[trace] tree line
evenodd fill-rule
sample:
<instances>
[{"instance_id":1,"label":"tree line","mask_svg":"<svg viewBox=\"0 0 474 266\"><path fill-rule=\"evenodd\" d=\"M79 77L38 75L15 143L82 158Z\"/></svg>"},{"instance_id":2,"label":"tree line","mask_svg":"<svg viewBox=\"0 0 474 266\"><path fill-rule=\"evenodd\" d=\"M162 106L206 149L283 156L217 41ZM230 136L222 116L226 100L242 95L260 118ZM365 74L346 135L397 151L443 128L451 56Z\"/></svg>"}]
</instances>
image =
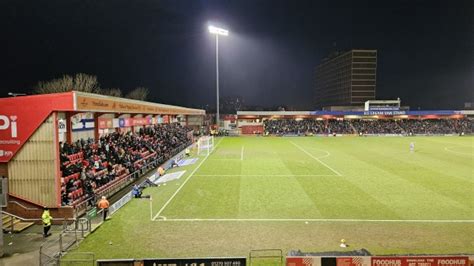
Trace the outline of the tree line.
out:
<instances>
[{"instance_id":1,"label":"tree line","mask_svg":"<svg viewBox=\"0 0 474 266\"><path fill-rule=\"evenodd\" d=\"M73 76L69 75L64 75L59 78L47 81L40 81L35 88L35 93L40 94L44 94L64 92L72 91L72 90L90 93L94 93L99 94L117 97L121 97L138 100L147 100L149 93L149 89L144 87L138 87L130 91L125 95L122 90L118 88L101 88L96 76L82 73L78 73Z\"/></svg>"}]
</instances>

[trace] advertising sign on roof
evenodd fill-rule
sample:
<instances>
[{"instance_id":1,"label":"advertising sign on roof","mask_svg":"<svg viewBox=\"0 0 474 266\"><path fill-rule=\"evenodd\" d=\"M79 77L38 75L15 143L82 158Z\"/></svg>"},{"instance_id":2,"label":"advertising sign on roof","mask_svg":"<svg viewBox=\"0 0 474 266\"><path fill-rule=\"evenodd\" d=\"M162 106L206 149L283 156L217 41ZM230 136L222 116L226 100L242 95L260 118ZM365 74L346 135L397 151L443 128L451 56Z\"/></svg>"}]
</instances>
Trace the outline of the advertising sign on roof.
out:
<instances>
[{"instance_id":1,"label":"advertising sign on roof","mask_svg":"<svg viewBox=\"0 0 474 266\"><path fill-rule=\"evenodd\" d=\"M76 97L76 110L91 111L105 111L127 113L143 113L166 114L194 114L199 115L204 114L204 110L195 109L176 106L172 106L168 105L143 102L141 103L136 101L132 102L126 101L125 99L111 98L103 98L92 95L91 96L87 95L87 96L77 92Z\"/></svg>"}]
</instances>

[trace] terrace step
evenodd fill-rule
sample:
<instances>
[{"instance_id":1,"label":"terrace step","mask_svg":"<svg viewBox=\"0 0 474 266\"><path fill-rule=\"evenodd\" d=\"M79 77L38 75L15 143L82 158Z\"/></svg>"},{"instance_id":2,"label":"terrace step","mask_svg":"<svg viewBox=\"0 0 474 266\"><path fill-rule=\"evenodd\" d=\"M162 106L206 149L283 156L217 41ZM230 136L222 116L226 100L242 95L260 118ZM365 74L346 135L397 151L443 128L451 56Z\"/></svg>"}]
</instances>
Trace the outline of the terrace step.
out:
<instances>
[{"instance_id":1,"label":"terrace step","mask_svg":"<svg viewBox=\"0 0 474 266\"><path fill-rule=\"evenodd\" d=\"M28 228L34 224L33 222L25 222L15 217L5 213L3 213L2 222L2 226L3 230L10 231L11 229L12 223L13 225L13 232L20 232Z\"/></svg>"}]
</instances>

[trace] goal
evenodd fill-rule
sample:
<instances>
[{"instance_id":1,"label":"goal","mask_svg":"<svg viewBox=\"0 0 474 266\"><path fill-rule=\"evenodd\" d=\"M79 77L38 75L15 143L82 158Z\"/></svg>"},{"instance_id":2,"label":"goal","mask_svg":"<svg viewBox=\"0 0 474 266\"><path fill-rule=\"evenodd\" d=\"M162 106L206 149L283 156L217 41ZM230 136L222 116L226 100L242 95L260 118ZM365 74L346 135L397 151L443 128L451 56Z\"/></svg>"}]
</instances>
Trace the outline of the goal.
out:
<instances>
[{"instance_id":1,"label":"goal","mask_svg":"<svg viewBox=\"0 0 474 266\"><path fill-rule=\"evenodd\" d=\"M204 136L200 138L199 139L197 143L198 151L198 155L202 155L203 154L208 156L214 147L214 137L212 136Z\"/></svg>"}]
</instances>

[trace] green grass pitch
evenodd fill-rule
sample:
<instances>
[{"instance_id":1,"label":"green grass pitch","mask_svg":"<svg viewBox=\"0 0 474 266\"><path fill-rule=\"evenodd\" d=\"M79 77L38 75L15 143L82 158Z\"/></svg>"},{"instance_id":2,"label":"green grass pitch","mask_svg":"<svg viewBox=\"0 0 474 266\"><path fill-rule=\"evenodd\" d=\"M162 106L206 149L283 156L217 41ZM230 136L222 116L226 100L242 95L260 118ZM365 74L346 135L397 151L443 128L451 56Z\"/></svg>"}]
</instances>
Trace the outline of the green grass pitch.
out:
<instances>
[{"instance_id":1,"label":"green grass pitch","mask_svg":"<svg viewBox=\"0 0 474 266\"><path fill-rule=\"evenodd\" d=\"M332 138L310 137L227 137L216 139L216 149L208 156L200 156L196 164L171 170L187 172L178 180L169 182L164 186L146 189L143 193L152 195L152 201L144 199L133 199L95 232L85 239L75 251L94 252L97 258L246 256L253 249L278 248L285 252L298 249L306 251L339 251L365 248L374 254L445 254L474 253L474 137L342 137ZM339 240L345 238L350 248L339 248ZM415 153L409 150L409 142L416 142Z\"/></svg>"}]
</instances>

